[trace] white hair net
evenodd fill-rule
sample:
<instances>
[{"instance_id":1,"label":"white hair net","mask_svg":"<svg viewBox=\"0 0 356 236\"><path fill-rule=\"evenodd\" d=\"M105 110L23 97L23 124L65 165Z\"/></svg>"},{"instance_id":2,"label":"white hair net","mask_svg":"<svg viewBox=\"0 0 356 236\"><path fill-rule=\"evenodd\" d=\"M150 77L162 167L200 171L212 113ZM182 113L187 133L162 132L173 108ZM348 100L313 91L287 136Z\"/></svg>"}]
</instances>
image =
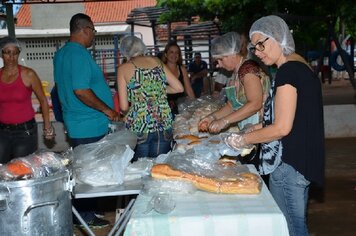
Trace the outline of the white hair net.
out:
<instances>
[{"instance_id":1,"label":"white hair net","mask_svg":"<svg viewBox=\"0 0 356 236\"><path fill-rule=\"evenodd\" d=\"M279 43L283 51L283 55L289 55L295 52L295 45L293 37L286 22L280 17L273 15L269 15L271 16L266 16L259 19L253 23L250 29L249 34L250 39L254 33L259 33L271 39L273 39Z\"/></svg>"},{"instance_id":2,"label":"white hair net","mask_svg":"<svg viewBox=\"0 0 356 236\"><path fill-rule=\"evenodd\" d=\"M234 32L230 32L225 34L214 39L213 39L211 47L211 53L213 57L218 57L231 55L240 53L241 49L242 39L240 35L238 33Z\"/></svg>"},{"instance_id":3,"label":"white hair net","mask_svg":"<svg viewBox=\"0 0 356 236\"><path fill-rule=\"evenodd\" d=\"M146 51L146 47L142 40L139 38L135 36L127 36L123 38L120 45L120 51L123 56L127 58L130 58L135 57L140 55L144 55Z\"/></svg>"},{"instance_id":4,"label":"white hair net","mask_svg":"<svg viewBox=\"0 0 356 236\"><path fill-rule=\"evenodd\" d=\"M12 45L18 48L19 51L21 51L21 47L19 41L16 39L9 37L4 37L4 38L0 40L0 56L2 56L2 53L3 49L7 47L8 46Z\"/></svg>"}]
</instances>

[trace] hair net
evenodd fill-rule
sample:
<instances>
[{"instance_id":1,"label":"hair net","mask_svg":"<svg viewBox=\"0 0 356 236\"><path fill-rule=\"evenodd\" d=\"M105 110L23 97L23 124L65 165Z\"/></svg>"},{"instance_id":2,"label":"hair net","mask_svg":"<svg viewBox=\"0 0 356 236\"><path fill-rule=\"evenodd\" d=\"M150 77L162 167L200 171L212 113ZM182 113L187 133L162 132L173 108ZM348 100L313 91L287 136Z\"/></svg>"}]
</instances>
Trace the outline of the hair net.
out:
<instances>
[{"instance_id":1,"label":"hair net","mask_svg":"<svg viewBox=\"0 0 356 236\"><path fill-rule=\"evenodd\" d=\"M127 36L123 38L120 45L120 50L122 55L127 58L130 58L141 55L144 55L146 50L146 47L142 40L135 36Z\"/></svg>"},{"instance_id":2,"label":"hair net","mask_svg":"<svg viewBox=\"0 0 356 236\"><path fill-rule=\"evenodd\" d=\"M230 32L225 34L214 39L213 38L211 49L212 56L215 57L231 55L240 53L241 50L242 40L241 36L238 33L234 32Z\"/></svg>"},{"instance_id":3,"label":"hair net","mask_svg":"<svg viewBox=\"0 0 356 236\"><path fill-rule=\"evenodd\" d=\"M2 57L2 50L7 47L7 46L12 45L18 48L19 51L21 51L21 48L18 40L15 39L10 37L4 37L4 38L0 40L0 53Z\"/></svg>"},{"instance_id":4,"label":"hair net","mask_svg":"<svg viewBox=\"0 0 356 236\"><path fill-rule=\"evenodd\" d=\"M259 33L265 36L273 39L279 43L283 51L283 55L289 55L295 52L295 46L293 37L286 22L280 17L273 15L263 17L254 22L251 27L249 34L250 40L254 33Z\"/></svg>"}]
</instances>

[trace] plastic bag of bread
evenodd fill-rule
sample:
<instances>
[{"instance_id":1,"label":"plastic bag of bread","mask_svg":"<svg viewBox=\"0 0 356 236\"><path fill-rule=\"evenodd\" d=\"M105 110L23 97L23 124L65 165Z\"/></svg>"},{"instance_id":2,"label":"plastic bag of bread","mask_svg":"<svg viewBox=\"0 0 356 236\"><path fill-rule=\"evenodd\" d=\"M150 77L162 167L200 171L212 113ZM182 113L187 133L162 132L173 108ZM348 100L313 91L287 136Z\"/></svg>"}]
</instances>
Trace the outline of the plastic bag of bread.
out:
<instances>
[{"instance_id":1,"label":"plastic bag of bread","mask_svg":"<svg viewBox=\"0 0 356 236\"><path fill-rule=\"evenodd\" d=\"M238 165L234 166L228 166L222 165L218 162L210 162L205 159L200 158L194 155L194 153L184 153L188 156L182 157L178 154L173 152L167 160L165 164L158 164L153 166L151 170L151 174L153 178L161 179L185 181L193 184L198 189L210 192L219 193L242 194L259 194L262 186L262 181L259 176L253 173L250 173L247 167Z\"/></svg>"},{"instance_id":2,"label":"plastic bag of bread","mask_svg":"<svg viewBox=\"0 0 356 236\"><path fill-rule=\"evenodd\" d=\"M15 180L28 179L45 177L53 175L61 171L66 170L66 166L72 161L68 158L54 152L40 151L24 157L16 158L12 160L6 164L0 167L0 180L4 180L8 181Z\"/></svg>"}]
</instances>

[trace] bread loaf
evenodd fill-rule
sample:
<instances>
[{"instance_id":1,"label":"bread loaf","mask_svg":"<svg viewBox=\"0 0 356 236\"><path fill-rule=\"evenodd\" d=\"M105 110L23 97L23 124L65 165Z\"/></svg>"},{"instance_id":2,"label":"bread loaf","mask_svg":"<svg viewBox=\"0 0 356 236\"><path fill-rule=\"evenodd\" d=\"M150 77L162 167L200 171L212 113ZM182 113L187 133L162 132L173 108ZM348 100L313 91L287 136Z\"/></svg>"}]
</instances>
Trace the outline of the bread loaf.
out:
<instances>
[{"instance_id":1,"label":"bread loaf","mask_svg":"<svg viewBox=\"0 0 356 236\"><path fill-rule=\"evenodd\" d=\"M195 175L191 174L181 171L172 169L169 165L165 164L158 164L153 166L151 170L151 174L153 178L162 179L181 180L190 182L195 185L198 189L210 192L218 193L241 194L259 194L261 187L261 182L258 176L252 173L244 173L236 174L236 180L222 180Z\"/></svg>"}]
</instances>

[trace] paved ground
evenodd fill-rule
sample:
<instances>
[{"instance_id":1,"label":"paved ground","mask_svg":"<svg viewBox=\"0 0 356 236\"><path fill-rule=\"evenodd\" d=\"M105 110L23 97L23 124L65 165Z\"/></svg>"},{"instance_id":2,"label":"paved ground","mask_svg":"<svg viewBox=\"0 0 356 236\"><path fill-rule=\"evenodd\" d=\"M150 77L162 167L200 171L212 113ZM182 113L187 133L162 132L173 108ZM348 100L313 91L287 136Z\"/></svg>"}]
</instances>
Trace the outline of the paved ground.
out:
<instances>
[{"instance_id":1,"label":"paved ground","mask_svg":"<svg viewBox=\"0 0 356 236\"><path fill-rule=\"evenodd\" d=\"M323 99L324 105L328 105L349 104L356 104L356 95L355 91L352 86L350 80L341 79L339 80L333 80L331 84L326 83L322 84L323 94Z\"/></svg>"},{"instance_id":2,"label":"paved ground","mask_svg":"<svg viewBox=\"0 0 356 236\"><path fill-rule=\"evenodd\" d=\"M308 219L311 235L316 236L336 236L334 235L347 236L356 235L356 138L342 138L338 139L326 139L326 183L325 188L321 191L315 191L311 193L311 200L309 204Z\"/></svg>"}]
</instances>

